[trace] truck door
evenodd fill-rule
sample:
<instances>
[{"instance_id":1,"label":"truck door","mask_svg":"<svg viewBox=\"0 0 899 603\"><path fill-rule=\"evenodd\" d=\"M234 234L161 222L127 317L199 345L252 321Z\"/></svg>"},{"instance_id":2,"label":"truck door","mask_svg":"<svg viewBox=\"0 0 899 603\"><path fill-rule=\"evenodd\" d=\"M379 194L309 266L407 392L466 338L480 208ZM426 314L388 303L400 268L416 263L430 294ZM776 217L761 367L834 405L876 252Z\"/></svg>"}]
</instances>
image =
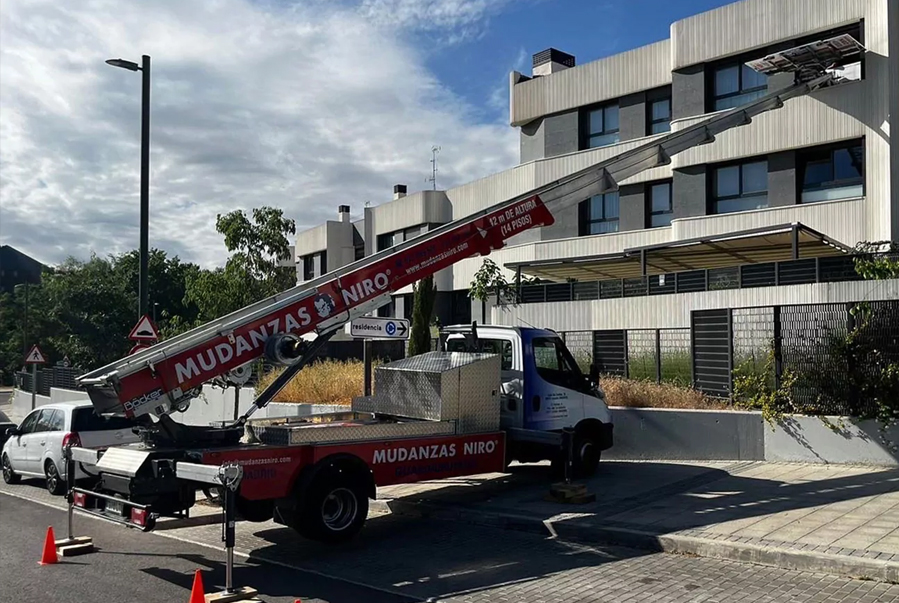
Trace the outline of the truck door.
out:
<instances>
[{"instance_id":1,"label":"truck door","mask_svg":"<svg viewBox=\"0 0 899 603\"><path fill-rule=\"evenodd\" d=\"M537 334L533 334L523 342L524 358L524 427L531 429L554 430L575 426L583 417L584 396L582 392L584 377L562 341L556 336Z\"/></svg>"}]
</instances>

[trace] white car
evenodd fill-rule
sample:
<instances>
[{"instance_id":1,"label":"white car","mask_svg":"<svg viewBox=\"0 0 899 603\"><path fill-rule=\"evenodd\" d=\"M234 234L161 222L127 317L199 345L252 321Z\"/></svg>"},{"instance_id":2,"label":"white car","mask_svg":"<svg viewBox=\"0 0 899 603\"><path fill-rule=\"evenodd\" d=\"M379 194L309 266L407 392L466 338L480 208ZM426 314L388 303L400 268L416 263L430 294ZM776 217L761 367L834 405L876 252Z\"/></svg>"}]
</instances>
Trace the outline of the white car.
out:
<instances>
[{"instance_id":1,"label":"white car","mask_svg":"<svg viewBox=\"0 0 899 603\"><path fill-rule=\"evenodd\" d=\"M95 414L92 404L88 401L52 403L38 408L29 413L19 426L7 432L8 438L0 454L0 460L4 481L9 484L17 483L23 477L45 478L48 491L55 495L66 493L66 466L64 460L64 447L70 444L87 448L101 448L140 441L139 436L132 431L134 424L127 419L102 417ZM75 480L91 477L76 466Z\"/></svg>"}]
</instances>

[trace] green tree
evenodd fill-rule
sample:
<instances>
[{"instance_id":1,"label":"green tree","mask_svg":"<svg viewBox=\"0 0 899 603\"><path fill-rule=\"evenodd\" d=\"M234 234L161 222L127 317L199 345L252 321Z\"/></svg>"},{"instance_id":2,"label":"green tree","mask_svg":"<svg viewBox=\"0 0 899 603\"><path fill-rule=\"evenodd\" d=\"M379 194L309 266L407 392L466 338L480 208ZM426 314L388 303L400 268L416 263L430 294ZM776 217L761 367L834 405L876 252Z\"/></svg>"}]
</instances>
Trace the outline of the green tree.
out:
<instances>
[{"instance_id":1,"label":"green tree","mask_svg":"<svg viewBox=\"0 0 899 603\"><path fill-rule=\"evenodd\" d=\"M512 303L517 301L517 287L519 283L510 283L506 278L502 270L489 258L484 258L482 265L474 275L469 287L469 298L481 301L481 315L486 316L486 303L492 296L500 303ZM522 276L520 282L522 286L536 283L538 280Z\"/></svg>"},{"instance_id":2,"label":"green tree","mask_svg":"<svg viewBox=\"0 0 899 603\"><path fill-rule=\"evenodd\" d=\"M430 328L432 320L434 303L436 295L436 288L433 281L433 276L428 276L417 282L413 287L414 294L413 299L413 311L409 347L409 355L413 356L424 353L429 352L431 348L431 337Z\"/></svg>"},{"instance_id":3,"label":"green tree","mask_svg":"<svg viewBox=\"0 0 899 603\"><path fill-rule=\"evenodd\" d=\"M279 293L296 285L296 267L281 264L291 257L289 235L295 234L295 221L283 217L283 210L267 207L252 210L252 221L241 209L217 216L216 229L224 238L226 247L231 254L224 267L189 274L187 278L187 301L198 308L198 316L194 322L185 325L205 323L230 313L267 297Z\"/></svg>"}]
</instances>

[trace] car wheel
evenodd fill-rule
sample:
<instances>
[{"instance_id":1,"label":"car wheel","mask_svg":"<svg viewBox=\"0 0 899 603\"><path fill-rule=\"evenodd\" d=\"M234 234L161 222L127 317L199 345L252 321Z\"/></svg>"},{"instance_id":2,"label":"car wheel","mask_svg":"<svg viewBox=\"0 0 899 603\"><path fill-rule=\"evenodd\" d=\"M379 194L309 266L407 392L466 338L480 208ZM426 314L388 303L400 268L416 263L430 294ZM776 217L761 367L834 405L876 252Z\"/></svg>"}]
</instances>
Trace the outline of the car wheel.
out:
<instances>
[{"instance_id":1,"label":"car wheel","mask_svg":"<svg viewBox=\"0 0 899 603\"><path fill-rule=\"evenodd\" d=\"M8 484L18 484L21 480L21 476L17 475L13 470L8 456L5 453L2 458L2 471L4 482Z\"/></svg>"},{"instance_id":2,"label":"car wheel","mask_svg":"<svg viewBox=\"0 0 899 603\"><path fill-rule=\"evenodd\" d=\"M49 492L53 495L60 495L64 494L66 485L64 481L60 478L59 472L55 464L52 460L48 460L45 464L45 471L46 485Z\"/></svg>"}]
</instances>

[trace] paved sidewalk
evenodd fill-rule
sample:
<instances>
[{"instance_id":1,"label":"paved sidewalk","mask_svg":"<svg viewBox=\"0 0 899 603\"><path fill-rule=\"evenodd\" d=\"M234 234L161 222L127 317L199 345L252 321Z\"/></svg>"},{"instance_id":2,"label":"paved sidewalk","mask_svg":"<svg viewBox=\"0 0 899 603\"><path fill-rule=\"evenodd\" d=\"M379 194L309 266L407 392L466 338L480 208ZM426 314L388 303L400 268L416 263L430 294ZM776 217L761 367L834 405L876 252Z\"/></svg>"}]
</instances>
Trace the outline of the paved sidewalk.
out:
<instances>
[{"instance_id":1,"label":"paved sidewalk","mask_svg":"<svg viewBox=\"0 0 899 603\"><path fill-rule=\"evenodd\" d=\"M799 569L899 582L899 468L748 462L688 463L682 462L608 462L603 462L597 476L586 482L598 500L586 505L567 505L547 501L546 467L516 466L511 476L495 475L382 489L380 495L394 513L427 515L481 524L553 534L590 543L614 544L758 563L790 569Z\"/></svg>"}]
</instances>

